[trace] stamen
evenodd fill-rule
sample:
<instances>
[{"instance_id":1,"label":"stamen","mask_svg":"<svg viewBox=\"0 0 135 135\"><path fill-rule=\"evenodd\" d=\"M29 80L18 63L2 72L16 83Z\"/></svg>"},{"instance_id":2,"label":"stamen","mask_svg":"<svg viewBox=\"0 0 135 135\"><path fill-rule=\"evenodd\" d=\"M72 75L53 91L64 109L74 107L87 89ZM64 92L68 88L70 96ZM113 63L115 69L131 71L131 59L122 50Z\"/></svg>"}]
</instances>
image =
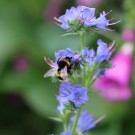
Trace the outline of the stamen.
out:
<instances>
[{"instance_id":1,"label":"stamen","mask_svg":"<svg viewBox=\"0 0 135 135\"><path fill-rule=\"evenodd\" d=\"M54 19L54 20L60 23L62 22L58 21L60 20L55 17L54 18Z\"/></svg>"},{"instance_id":2,"label":"stamen","mask_svg":"<svg viewBox=\"0 0 135 135\"><path fill-rule=\"evenodd\" d=\"M56 22L53 22L57 25L59 26L61 25Z\"/></svg>"},{"instance_id":3,"label":"stamen","mask_svg":"<svg viewBox=\"0 0 135 135\"><path fill-rule=\"evenodd\" d=\"M56 20L55 24L59 26L63 23L61 22L55 17L54 18L55 22Z\"/></svg>"},{"instance_id":4,"label":"stamen","mask_svg":"<svg viewBox=\"0 0 135 135\"><path fill-rule=\"evenodd\" d=\"M113 18L108 21L110 21L114 20L114 18Z\"/></svg>"},{"instance_id":5,"label":"stamen","mask_svg":"<svg viewBox=\"0 0 135 135\"><path fill-rule=\"evenodd\" d=\"M93 123L96 124L103 120L103 118L104 120L106 116L104 115L100 117Z\"/></svg>"},{"instance_id":6,"label":"stamen","mask_svg":"<svg viewBox=\"0 0 135 135\"><path fill-rule=\"evenodd\" d=\"M107 15L113 11L111 9L110 11L105 14Z\"/></svg>"},{"instance_id":7,"label":"stamen","mask_svg":"<svg viewBox=\"0 0 135 135\"><path fill-rule=\"evenodd\" d=\"M114 25L122 21L120 20L118 21L113 23L107 24L110 25Z\"/></svg>"},{"instance_id":8,"label":"stamen","mask_svg":"<svg viewBox=\"0 0 135 135\"><path fill-rule=\"evenodd\" d=\"M116 31L108 28L105 30L112 31L110 32Z\"/></svg>"},{"instance_id":9,"label":"stamen","mask_svg":"<svg viewBox=\"0 0 135 135\"><path fill-rule=\"evenodd\" d=\"M52 67L53 67L54 62L48 58L45 57L44 59L47 64Z\"/></svg>"},{"instance_id":10,"label":"stamen","mask_svg":"<svg viewBox=\"0 0 135 135\"><path fill-rule=\"evenodd\" d=\"M110 50L112 50L115 44L115 41L113 41L113 43L107 48Z\"/></svg>"}]
</instances>

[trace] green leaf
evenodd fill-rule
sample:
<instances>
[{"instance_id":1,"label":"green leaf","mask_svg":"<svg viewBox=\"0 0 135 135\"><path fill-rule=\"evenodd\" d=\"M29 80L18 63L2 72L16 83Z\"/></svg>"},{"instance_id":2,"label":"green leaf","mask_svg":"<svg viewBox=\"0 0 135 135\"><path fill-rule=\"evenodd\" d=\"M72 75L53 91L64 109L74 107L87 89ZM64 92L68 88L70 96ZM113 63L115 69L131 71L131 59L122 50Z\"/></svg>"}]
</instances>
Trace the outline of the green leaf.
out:
<instances>
[{"instance_id":1,"label":"green leaf","mask_svg":"<svg viewBox=\"0 0 135 135\"><path fill-rule=\"evenodd\" d=\"M62 122L62 120L60 118L56 117L47 117L50 119L58 122Z\"/></svg>"}]
</instances>

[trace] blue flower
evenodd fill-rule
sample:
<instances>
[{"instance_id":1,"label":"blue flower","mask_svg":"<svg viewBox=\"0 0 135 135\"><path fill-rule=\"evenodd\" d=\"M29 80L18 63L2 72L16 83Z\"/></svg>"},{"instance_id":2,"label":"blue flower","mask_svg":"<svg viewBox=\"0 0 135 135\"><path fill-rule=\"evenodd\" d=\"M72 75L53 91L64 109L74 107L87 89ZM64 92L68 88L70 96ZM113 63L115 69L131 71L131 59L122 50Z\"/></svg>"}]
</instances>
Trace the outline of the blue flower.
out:
<instances>
[{"instance_id":1,"label":"blue flower","mask_svg":"<svg viewBox=\"0 0 135 135\"><path fill-rule=\"evenodd\" d=\"M72 135L71 132L63 132L59 135Z\"/></svg>"},{"instance_id":2,"label":"blue flower","mask_svg":"<svg viewBox=\"0 0 135 135\"><path fill-rule=\"evenodd\" d=\"M88 50L88 48L84 48L82 51L82 55L84 56L85 61L91 65L92 67L94 63L95 54L95 51L92 49Z\"/></svg>"},{"instance_id":3,"label":"blue flower","mask_svg":"<svg viewBox=\"0 0 135 135\"><path fill-rule=\"evenodd\" d=\"M96 126L95 122L95 118L91 115L90 115L88 111L83 111L80 115L77 126L83 131L86 131L91 129L95 127Z\"/></svg>"},{"instance_id":4,"label":"blue flower","mask_svg":"<svg viewBox=\"0 0 135 135\"><path fill-rule=\"evenodd\" d=\"M95 23L96 27L101 29L105 31L106 30L108 25L109 25L109 20L106 19L106 15L107 15L103 10L103 13L100 13L100 17L95 20Z\"/></svg>"},{"instance_id":5,"label":"blue flower","mask_svg":"<svg viewBox=\"0 0 135 135\"><path fill-rule=\"evenodd\" d=\"M91 8L83 6L78 6L77 8L73 7L70 8L72 9L66 10L66 13L57 19L58 18L54 18L59 24L61 28L66 29L66 30L71 28L70 25L73 21L74 22L76 26L77 23L80 23L80 25L88 26L92 26L96 25L92 22L94 22L96 18L95 17L95 10L96 10L95 8Z\"/></svg>"},{"instance_id":6,"label":"blue flower","mask_svg":"<svg viewBox=\"0 0 135 135\"><path fill-rule=\"evenodd\" d=\"M110 65L109 60L112 54L113 44L110 46L109 46L104 42L100 39L97 41L98 46L97 51L92 50L94 49L87 50L89 49L85 48L82 50L82 56L84 59L84 63L86 62L87 64L86 65L84 64L85 65L87 70L88 70L90 69L86 67L89 66L91 66L89 67L94 69L94 74L92 79L94 79L94 80L98 77L102 75L104 75L106 69L112 66ZM82 67L83 69L83 64Z\"/></svg>"},{"instance_id":7,"label":"blue flower","mask_svg":"<svg viewBox=\"0 0 135 135\"><path fill-rule=\"evenodd\" d=\"M59 102L59 106L58 104L57 109L59 111L61 115L63 115L64 107L64 103L63 102Z\"/></svg>"},{"instance_id":8,"label":"blue flower","mask_svg":"<svg viewBox=\"0 0 135 135\"><path fill-rule=\"evenodd\" d=\"M73 86L69 83L61 83L59 90L59 95L57 96L57 100L63 104L68 104L69 103L69 99L68 99L72 92Z\"/></svg>"},{"instance_id":9,"label":"blue flower","mask_svg":"<svg viewBox=\"0 0 135 135\"><path fill-rule=\"evenodd\" d=\"M69 83L62 83L59 90L59 96L58 94L57 99L60 103L65 104L72 103L76 106L74 107L79 107L83 104L88 101L87 90L88 92L87 88L83 87L82 86L78 84L74 86Z\"/></svg>"},{"instance_id":10,"label":"blue flower","mask_svg":"<svg viewBox=\"0 0 135 135\"><path fill-rule=\"evenodd\" d=\"M96 53L93 49L87 50L89 49L85 48L82 50L82 55L87 63L89 63L90 66L92 66L96 63L101 63L105 61L109 60L110 57L112 53L111 49L113 48L111 46L110 49L106 43L104 43L100 38L97 42L98 46Z\"/></svg>"},{"instance_id":11,"label":"blue flower","mask_svg":"<svg viewBox=\"0 0 135 135\"><path fill-rule=\"evenodd\" d=\"M54 19L60 23L60 27L64 29L69 29L70 28L69 23L70 22L75 21L78 17L80 11L76 8L75 7L71 7L71 9L67 9L65 14L58 18L59 19L55 18Z\"/></svg>"},{"instance_id":12,"label":"blue flower","mask_svg":"<svg viewBox=\"0 0 135 135\"><path fill-rule=\"evenodd\" d=\"M83 87L82 86L77 84L78 85L75 85L71 94L68 98L70 102L75 103L73 104L77 107L81 107L80 106L88 101L87 90L88 92L87 88Z\"/></svg>"},{"instance_id":13,"label":"blue flower","mask_svg":"<svg viewBox=\"0 0 135 135\"><path fill-rule=\"evenodd\" d=\"M109 46L105 43L104 43L100 38L97 42L98 45L96 57L96 62L100 63L104 61L109 59L112 53L108 47Z\"/></svg>"},{"instance_id":14,"label":"blue flower","mask_svg":"<svg viewBox=\"0 0 135 135\"><path fill-rule=\"evenodd\" d=\"M80 131L81 129L81 132L87 131L95 127L96 125L95 119L88 111L85 111L81 112L77 125L77 127ZM71 117L70 121L71 120L72 123L75 119L75 117Z\"/></svg>"},{"instance_id":15,"label":"blue flower","mask_svg":"<svg viewBox=\"0 0 135 135\"><path fill-rule=\"evenodd\" d=\"M60 50L57 52L55 54L56 61L60 60L67 57L71 58L71 62L75 63L73 62L79 62L81 59L80 55L77 54L69 48L65 49L67 50Z\"/></svg>"},{"instance_id":16,"label":"blue flower","mask_svg":"<svg viewBox=\"0 0 135 135\"><path fill-rule=\"evenodd\" d=\"M74 53L70 48L65 49L67 50L60 50L57 52L55 52L55 56L56 60L62 59L66 57L73 57L75 55L75 51Z\"/></svg>"},{"instance_id":17,"label":"blue flower","mask_svg":"<svg viewBox=\"0 0 135 135\"><path fill-rule=\"evenodd\" d=\"M95 8L91 8L83 6L83 10L81 11L80 18L84 25L85 26L94 26L95 24L94 23L96 19L95 14L96 9Z\"/></svg>"},{"instance_id":18,"label":"blue flower","mask_svg":"<svg viewBox=\"0 0 135 135\"><path fill-rule=\"evenodd\" d=\"M84 6L77 6L79 7L74 8L76 7L71 7L71 9L66 10L66 13L57 19L56 17L55 20L60 24L58 24L61 28L66 29L66 30L71 28L71 25L77 26L79 23L79 29L81 25L81 27L90 27L92 26L100 29L101 29L105 31L106 30L110 30L107 28L109 25L113 25L118 23L121 21L119 21L115 23L110 23L109 24L110 20L107 20L106 17L108 13L104 13L106 12L104 10L101 14L100 12L100 17L96 18L95 12L96 10L95 8L91 8Z\"/></svg>"}]
</instances>

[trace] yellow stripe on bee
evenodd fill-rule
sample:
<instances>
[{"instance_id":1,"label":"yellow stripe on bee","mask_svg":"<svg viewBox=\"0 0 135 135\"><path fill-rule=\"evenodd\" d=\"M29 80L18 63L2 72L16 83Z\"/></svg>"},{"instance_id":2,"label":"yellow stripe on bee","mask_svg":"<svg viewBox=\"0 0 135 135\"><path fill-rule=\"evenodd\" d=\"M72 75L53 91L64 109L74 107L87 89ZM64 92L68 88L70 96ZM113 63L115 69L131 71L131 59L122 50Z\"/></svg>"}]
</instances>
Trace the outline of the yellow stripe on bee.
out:
<instances>
[{"instance_id":1,"label":"yellow stripe on bee","mask_svg":"<svg viewBox=\"0 0 135 135\"><path fill-rule=\"evenodd\" d=\"M72 65L71 64L68 60L64 59L60 60L63 61L68 65Z\"/></svg>"},{"instance_id":2,"label":"yellow stripe on bee","mask_svg":"<svg viewBox=\"0 0 135 135\"><path fill-rule=\"evenodd\" d=\"M58 77L60 76L60 72L57 71L56 74L57 78Z\"/></svg>"}]
</instances>

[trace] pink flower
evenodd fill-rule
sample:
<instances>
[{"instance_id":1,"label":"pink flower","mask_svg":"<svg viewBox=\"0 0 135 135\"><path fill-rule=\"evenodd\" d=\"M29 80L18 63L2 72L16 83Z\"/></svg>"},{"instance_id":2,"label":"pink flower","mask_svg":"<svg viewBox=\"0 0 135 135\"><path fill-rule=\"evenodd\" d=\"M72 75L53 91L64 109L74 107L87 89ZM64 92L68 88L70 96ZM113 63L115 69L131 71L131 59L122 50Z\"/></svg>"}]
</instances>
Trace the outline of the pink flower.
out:
<instances>
[{"instance_id":1,"label":"pink flower","mask_svg":"<svg viewBox=\"0 0 135 135\"><path fill-rule=\"evenodd\" d=\"M77 5L91 6L96 6L102 3L104 1L102 0L76 0Z\"/></svg>"},{"instance_id":2,"label":"pink flower","mask_svg":"<svg viewBox=\"0 0 135 135\"><path fill-rule=\"evenodd\" d=\"M110 101L119 101L128 100L131 96L131 90L129 86L129 82L131 77L133 61L132 60L133 45L131 43L127 43L123 45L123 46L119 51L113 58L112 61L113 67L111 69L107 70L104 76L100 78L97 79L93 86L96 89L101 90L100 95L106 99Z\"/></svg>"},{"instance_id":3,"label":"pink flower","mask_svg":"<svg viewBox=\"0 0 135 135\"><path fill-rule=\"evenodd\" d=\"M54 20L54 16L57 17L61 16L60 15L60 10L61 12L62 6L67 2L64 0L50 0L48 6L45 10L45 18L51 21Z\"/></svg>"},{"instance_id":4,"label":"pink flower","mask_svg":"<svg viewBox=\"0 0 135 135\"><path fill-rule=\"evenodd\" d=\"M135 32L131 29L127 29L129 28L125 29L122 33L122 38L127 41L135 41Z\"/></svg>"},{"instance_id":5,"label":"pink flower","mask_svg":"<svg viewBox=\"0 0 135 135\"><path fill-rule=\"evenodd\" d=\"M26 70L28 67L28 62L26 57L21 55L19 56L17 56L14 61L13 64L13 66L16 72L22 72L26 71Z\"/></svg>"}]
</instances>

